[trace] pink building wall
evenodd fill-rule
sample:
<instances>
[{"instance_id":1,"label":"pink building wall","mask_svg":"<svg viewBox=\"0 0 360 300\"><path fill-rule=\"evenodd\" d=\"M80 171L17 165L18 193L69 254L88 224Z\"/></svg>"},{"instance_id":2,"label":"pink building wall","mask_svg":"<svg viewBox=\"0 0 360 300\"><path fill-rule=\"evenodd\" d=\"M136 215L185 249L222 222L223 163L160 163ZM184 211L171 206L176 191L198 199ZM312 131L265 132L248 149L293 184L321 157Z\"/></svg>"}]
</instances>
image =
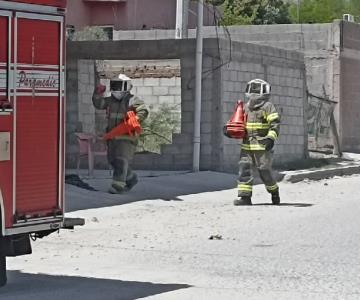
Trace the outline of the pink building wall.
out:
<instances>
[{"instance_id":1,"label":"pink building wall","mask_svg":"<svg viewBox=\"0 0 360 300\"><path fill-rule=\"evenodd\" d=\"M90 12L89 7L84 4L82 0L72 0L68 1L66 18L68 26L69 25L73 25L78 30L85 26L85 25L90 24Z\"/></svg>"},{"instance_id":2,"label":"pink building wall","mask_svg":"<svg viewBox=\"0 0 360 300\"><path fill-rule=\"evenodd\" d=\"M127 17L127 10L128 4L125 2L117 3L113 3L109 2L107 3L93 3L87 5L89 9L90 13L90 23L86 25L96 26L94 25L113 25L115 30L119 30L125 28L128 22Z\"/></svg>"},{"instance_id":3,"label":"pink building wall","mask_svg":"<svg viewBox=\"0 0 360 300\"><path fill-rule=\"evenodd\" d=\"M128 18L128 28L122 28L131 30L142 29L143 25L145 25L147 29L155 28L160 29L171 29L175 28L176 10L176 0L155 0L151 1L147 0L134 0L129 2L127 10Z\"/></svg>"},{"instance_id":4,"label":"pink building wall","mask_svg":"<svg viewBox=\"0 0 360 300\"><path fill-rule=\"evenodd\" d=\"M129 30L150 29L154 28L159 29L174 29L176 20L176 0L131 0L115 2L97 1L69 0L68 3L67 24L75 26L75 30L81 30L84 26L105 25L113 25L115 30ZM213 20L212 15L209 10L205 9L204 21L206 25L213 25ZM189 17L189 25L192 29L196 23L194 17L190 12ZM193 10L197 8L192 5Z\"/></svg>"}]
</instances>

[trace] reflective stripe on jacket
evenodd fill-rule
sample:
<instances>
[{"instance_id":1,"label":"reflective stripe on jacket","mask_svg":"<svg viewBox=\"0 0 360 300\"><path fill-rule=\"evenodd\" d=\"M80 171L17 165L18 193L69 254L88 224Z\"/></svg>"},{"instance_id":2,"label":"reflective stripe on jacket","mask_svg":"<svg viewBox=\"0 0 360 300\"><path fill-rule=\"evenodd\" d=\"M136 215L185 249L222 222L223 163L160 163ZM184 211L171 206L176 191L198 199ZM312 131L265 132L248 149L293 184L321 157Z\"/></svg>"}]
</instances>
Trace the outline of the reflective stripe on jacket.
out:
<instances>
[{"instance_id":1,"label":"reflective stripe on jacket","mask_svg":"<svg viewBox=\"0 0 360 300\"><path fill-rule=\"evenodd\" d=\"M265 150L265 146L258 142L263 139L270 138L275 141L276 141L279 135L280 123L280 116L276 110L275 106L270 102L265 102L264 105L252 111L249 110L248 105L245 105L245 112L247 116L246 129L247 134L243 141L241 148L246 151L261 151Z\"/></svg>"}]
</instances>

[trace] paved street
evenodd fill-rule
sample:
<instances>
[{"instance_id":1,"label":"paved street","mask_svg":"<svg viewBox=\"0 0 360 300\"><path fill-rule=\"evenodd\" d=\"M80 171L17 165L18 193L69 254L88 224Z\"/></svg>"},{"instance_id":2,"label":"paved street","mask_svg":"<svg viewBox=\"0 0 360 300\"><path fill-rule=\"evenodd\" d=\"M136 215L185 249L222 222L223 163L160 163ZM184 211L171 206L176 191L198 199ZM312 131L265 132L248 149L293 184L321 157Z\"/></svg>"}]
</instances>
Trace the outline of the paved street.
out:
<instances>
[{"instance_id":1,"label":"paved street","mask_svg":"<svg viewBox=\"0 0 360 300\"><path fill-rule=\"evenodd\" d=\"M277 207L269 205L270 199L262 185L255 186L254 207L235 207L231 204L237 191L233 187L236 179L234 175L209 172L198 174L174 174L155 177L144 177L132 193L121 196L83 190L67 185L68 216L86 218L86 225L71 231L63 231L33 243L33 255L8 259L8 285L0 291L0 300L79 299L133 300L141 298L158 300L217 299L360 299L360 230L360 176L337 178L315 182L280 183L283 204ZM109 179L88 180L95 188L105 192Z\"/></svg>"}]
</instances>

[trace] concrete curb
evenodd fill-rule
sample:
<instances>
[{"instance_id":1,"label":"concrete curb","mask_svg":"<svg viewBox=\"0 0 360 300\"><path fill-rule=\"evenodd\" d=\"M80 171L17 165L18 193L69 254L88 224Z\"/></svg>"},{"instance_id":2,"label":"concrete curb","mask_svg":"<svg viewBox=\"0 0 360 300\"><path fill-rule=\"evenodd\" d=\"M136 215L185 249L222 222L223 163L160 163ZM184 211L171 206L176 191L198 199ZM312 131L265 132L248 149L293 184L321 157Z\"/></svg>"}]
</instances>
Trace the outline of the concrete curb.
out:
<instances>
[{"instance_id":1,"label":"concrete curb","mask_svg":"<svg viewBox=\"0 0 360 300\"><path fill-rule=\"evenodd\" d=\"M356 174L360 174L360 165L351 165L349 166L337 166L333 168L329 168L314 170L293 171L289 172L285 172L281 173L284 175L283 181L292 183L296 183L302 181L306 179L311 180L320 180L329 178L337 176L347 176Z\"/></svg>"}]
</instances>

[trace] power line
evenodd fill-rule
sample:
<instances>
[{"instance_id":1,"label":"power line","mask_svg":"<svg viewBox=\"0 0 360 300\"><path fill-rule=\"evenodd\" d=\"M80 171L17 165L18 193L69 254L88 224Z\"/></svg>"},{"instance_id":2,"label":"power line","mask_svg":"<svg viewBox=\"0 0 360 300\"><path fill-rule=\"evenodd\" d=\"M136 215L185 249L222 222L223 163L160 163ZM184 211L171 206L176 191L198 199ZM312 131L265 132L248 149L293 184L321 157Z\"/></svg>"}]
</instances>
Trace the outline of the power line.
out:
<instances>
[{"instance_id":1,"label":"power line","mask_svg":"<svg viewBox=\"0 0 360 300\"><path fill-rule=\"evenodd\" d=\"M218 9L214 4L211 4L212 9L211 11L209 5L204 5L207 10L213 14L215 31L216 32L216 36L218 47L220 64L211 70L208 70L203 73L212 72L213 72L218 69L232 61L232 42L231 35L227 27L228 26L223 25L223 18L218 16L222 16ZM222 50L220 44L220 39L218 30L221 26L222 28L226 34L227 37L229 42L229 59L225 62L222 61L221 54Z\"/></svg>"},{"instance_id":2,"label":"power line","mask_svg":"<svg viewBox=\"0 0 360 300\"><path fill-rule=\"evenodd\" d=\"M221 16L221 14L218 9L215 5L211 4L211 10L209 6L210 5L206 5L203 3L202 5L204 6L206 10L212 14L214 19L214 24L218 49L219 58L220 64L210 69L202 71L203 79L206 78L219 69L228 64L232 61L232 42L231 35L226 25L223 25L223 19ZM225 61L223 61L222 56L223 49L221 48L219 31L217 29L222 28L229 43L229 52L228 56L229 58ZM187 86L189 90L190 88L190 83L194 80L195 76L192 76L189 80Z\"/></svg>"}]
</instances>

